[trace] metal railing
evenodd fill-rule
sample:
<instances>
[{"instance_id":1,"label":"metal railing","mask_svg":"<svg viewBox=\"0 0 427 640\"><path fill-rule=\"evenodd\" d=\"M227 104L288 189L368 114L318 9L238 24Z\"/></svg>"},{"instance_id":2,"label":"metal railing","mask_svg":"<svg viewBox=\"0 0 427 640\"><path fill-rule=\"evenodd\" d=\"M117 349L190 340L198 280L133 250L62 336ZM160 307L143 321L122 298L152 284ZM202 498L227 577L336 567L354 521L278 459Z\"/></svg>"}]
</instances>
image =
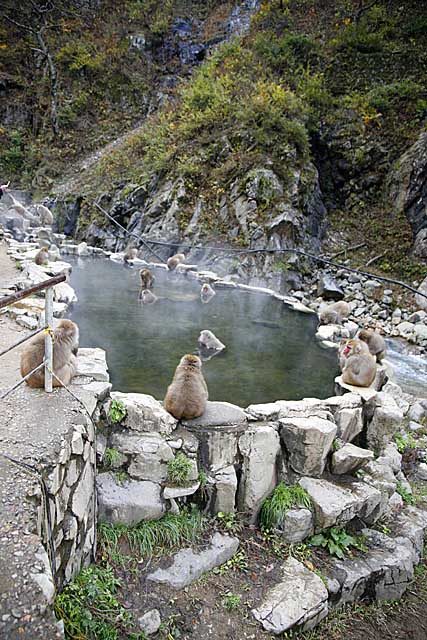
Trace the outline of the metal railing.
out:
<instances>
[{"instance_id":1,"label":"metal railing","mask_svg":"<svg viewBox=\"0 0 427 640\"><path fill-rule=\"evenodd\" d=\"M0 298L0 310L25 298L35 293L46 290L45 297L45 325L21 339L6 349L0 352L0 357L4 355L41 332L45 331L45 354L43 362L30 372L17 383L0 396L0 401L8 395L27 380L34 373L44 366L44 388L46 392L52 392L53 388L53 332L52 328L53 324L53 286L66 280L66 275L62 274L57 276L47 279L40 283L4 297Z\"/></svg>"}]
</instances>

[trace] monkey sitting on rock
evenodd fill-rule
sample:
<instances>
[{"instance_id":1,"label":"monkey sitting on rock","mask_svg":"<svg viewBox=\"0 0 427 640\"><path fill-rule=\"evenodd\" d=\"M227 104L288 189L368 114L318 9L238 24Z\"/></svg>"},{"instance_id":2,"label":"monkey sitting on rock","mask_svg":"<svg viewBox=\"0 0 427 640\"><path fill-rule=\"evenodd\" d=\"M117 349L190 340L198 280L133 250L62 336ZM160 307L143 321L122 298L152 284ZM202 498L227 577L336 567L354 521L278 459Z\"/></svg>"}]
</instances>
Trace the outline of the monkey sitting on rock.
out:
<instances>
[{"instance_id":1,"label":"monkey sitting on rock","mask_svg":"<svg viewBox=\"0 0 427 640\"><path fill-rule=\"evenodd\" d=\"M61 382L68 385L75 374L77 370L77 354L79 343L79 332L78 327L73 321L66 319L62 319L53 332L53 371L61 381L53 376L53 386L58 387L62 386ZM26 345L21 355L20 371L23 378L43 362L45 354L45 337L44 333L39 333L31 340ZM27 385L33 388L43 388L45 381L45 371L43 367L31 375L26 381Z\"/></svg>"},{"instance_id":2,"label":"monkey sitting on rock","mask_svg":"<svg viewBox=\"0 0 427 640\"><path fill-rule=\"evenodd\" d=\"M164 404L165 409L174 416L177 420L184 419L189 420L201 416L205 410L208 397L208 391L206 383L201 370L202 364L198 356L187 354L182 357L179 364L176 369L172 383L169 386L165 397Z\"/></svg>"},{"instance_id":3,"label":"monkey sitting on rock","mask_svg":"<svg viewBox=\"0 0 427 640\"><path fill-rule=\"evenodd\" d=\"M126 264L130 261L135 259L137 256L138 250L135 248L128 248L125 252L123 257L124 261Z\"/></svg>"},{"instance_id":4,"label":"monkey sitting on rock","mask_svg":"<svg viewBox=\"0 0 427 640\"><path fill-rule=\"evenodd\" d=\"M344 301L339 301L327 306L321 306L319 310L319 316L320 324L342 324L342 319L348 317L350 311L350 307L348 303Z\"/></svg>"},{"instance_id":5,"label":"monkey sitting on rock","mask_svg":"<svg viewBox=\"0 0 427 640\"><path fill-rule=\"evenodd\" d=\"M377 362L381 363L385 355L386 351L386 345L384 340L382 336L371 328L367 329L362 329L359 333L357 337L368 345L369 352L376 358Z\"/></svg>"},{"instance_id":6,"label":"monkey sitting on rock","mask_svg":"<svg viewBox=\"0 0 427 640\"><path fill-rule=\"evenodd\" d=\"M149 269L145 268L140 270L139 273L141 281L141 290L152 289L154 285L155 277Z\"/></svg>"},{"instance_id":7,"label":"monkey sitting on rock","mask_svg":"<svg viewBox=\"0 0 427 640\"><path fill-rule=\"evenodd\" d=\"M167 260L167 266L170 271L171 271L175 270L177 266L181 263L185 261L185 254L180 253L172 256Z\"/></svg>"},{"instance_id":8,"label":"monkey sitting on rock","mask_svg":"<svg viewBox=\"0 0 427 640\"><path fill-rule=\"evenodd\" d=\"M35 257L34 260L35 263L40 266L47 265L49 261L49 252L47 248L46 247L42 247L38 252Z\"/></svg>"},{"instance_id":9,"label":"monkey sitting on rock","mask_svg":"<svg viewBox=\"0 0 427 640\"><path fill-rule=\"evenodd\" d=\"M339 361L342 372L342 379L344 383L361 387L369 387L375 379L376 373L376 362L375 357L370 354L369 349L366 343L357 339L342 340L339 350Z\"/></svg>"}]
</instances>

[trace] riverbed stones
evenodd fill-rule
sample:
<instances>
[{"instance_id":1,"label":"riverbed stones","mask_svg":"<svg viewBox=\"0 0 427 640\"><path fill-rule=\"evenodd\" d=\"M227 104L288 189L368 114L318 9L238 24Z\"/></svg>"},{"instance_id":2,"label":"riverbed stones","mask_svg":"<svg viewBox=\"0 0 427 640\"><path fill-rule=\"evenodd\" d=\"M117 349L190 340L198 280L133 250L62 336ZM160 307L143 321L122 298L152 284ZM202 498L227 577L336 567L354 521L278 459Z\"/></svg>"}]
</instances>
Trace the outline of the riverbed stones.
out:
<instances>
[{"instance_id":1,"label":"riverbed stones","mask_svg":"<svg viewBox=\"0 0 427 640\"><path fill-rule=\"evenodd\" d=\"M332 473L338 475L349 474L353 474L364 466L370 461L374 459L374 455L372 451L361 448L348 443L332 454L331 469Z\"/></svg>"},{"instance_id":2,"label":"riverbed stones","mask_svg":"<svg viewBox=\"0 0 427 640\"><path fill-rule=\"evenodd\" d=\"M315 531L317 532L335 525L344 525L357 516L364 521L370 523L374 521L378 513L381 502L381 492L373 487L359 481L330 480L305 477L300 480L300 484L309 494L313 504L315 519Z\"/></svg>"},{"instance_id":3,"label":"riverbed stones","mask_svg":"<svg viewBox=\"0 0 427 640\"><path fill-rule=\"evenodd\" d=\"M175 589L182 589L189 585L196 580L204 573L228 561L236 552L239 546L239 541L237 538L217 532L213 536L207 548L201 551L197 552L190 548L180 550L173 558L172 564L166 569L160 568L147 576L147 580L158 583L167 585Z\"/></svg>"},{"instance_id":4,"label":"riverbed stones","mask_svg":"<svg viewBox=\"0 0 427 640\"><path fill-rule=\"evenodd\" d=\"M161 518L164 512L165 508L160 496L160 485L150 481L142 481L130 480L119 483L112 473L100 473L97 478L99 521L115 524L124 524L132 526L143 520L153 520Z\"/></svg>"},{"instance_id":5,"label":"riverbed stones","mask_svg":"<svg viewBox=\"0 0 427 640\"><path fill-rule=\"evenodd\" d=\"M281 582L268 591L266 596L260 606L252 610L254 617L261 623L265 630L275 634L279 634L296 627L302 630L308 630L317 625L328 613L328 591L319 576L309 570L299 561L290 556L282 566Z\"/></svg>"},{"instance_id":6,"label":"riverbed stones","mask_svg":"<svg viewBox=\"0 0 427 640\"><path fill-rule=\"evenodd\" d=\"M145 394L113 392L111 395L112 400L116 400L122 402L126 410L126 416L120 424L130 430L138 432L156 432L167 435L171 434L177 424L177 420L163 408L163 406L154 397Z\"/></svg>"},{"instance_id":7,"label":"riverbed stones","mask_svg":"<svg viewBox=\"0 0 427 640\"><path fill-rule=\"evenodd\" d=\"M289 509L284 516L284 521L281 527L281 537L284 542L288 544L294 544L302 541L313 534L314 530L314 524L313 513L308 508L298 508L296 509Z\"/></svg>"},{"instance_id":8,"label":"riverbed stones","mask_svg":"<svg viewBox=\"0 0 427 640\"><path fill-rule=\"evenodd\" d=\"M239 449L243 457L242 472L238 495L238 510L245 513L250 522L255 522L263 501L273 490L276 484L276 461L280 451L280 439L276 430L268 425L260 425L246 430L239 439Z\"/></svg>"},{"instance_id":9,"label":"riverbed stones","mask_svg":"<svg viewBox=\"0 0 427 640\"><path fill-rule=\"evenodd\" d=\"M316 477L321 476L325 468L326 460L328 454L330 450L337 431L336 425L331 421L320 418L314 416L309 418L289 418L280 420L280 434L289 456L289 463L293 470L302 475L312 476Z\"/></svg>"}]
</instances>

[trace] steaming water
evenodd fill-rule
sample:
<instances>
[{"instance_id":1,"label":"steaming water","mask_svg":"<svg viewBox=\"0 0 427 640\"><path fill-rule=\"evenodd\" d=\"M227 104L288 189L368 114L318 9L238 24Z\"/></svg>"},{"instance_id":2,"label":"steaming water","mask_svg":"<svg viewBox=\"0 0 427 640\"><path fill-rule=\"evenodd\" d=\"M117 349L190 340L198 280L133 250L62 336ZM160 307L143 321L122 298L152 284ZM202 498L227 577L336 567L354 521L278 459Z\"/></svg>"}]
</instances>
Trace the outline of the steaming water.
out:
<instances>
[{"instance_id":1,"label":"steaming water","mask_svg":"<svg viewBox=\"0 0 427 640\"><path fill-rule=\"evenodd\" d=\"M159 400L163 398L181 356L187 353L197 353L197 339L201 330L210 329L227 346L226 350L203 363L203 372L208 385L210 399L230 402L243 406L280 399L323 398L334 395L334 378L338 371L335 351L322 349L314 339L317 317L288 310L282 303L265 295L259 295L219 288L216 295L207 305L202 303L199 296L200 284L183 276L155 269L155 293L160 299L153 305L141 305L138 300L139 284L138 270L103 259L70 259L73 265L70 284L76 291L79 301L71 311L71 318L80 326L81 346L99 346L106 350L111 379L115 390L150 394Z\"/></svg>"}]
</instances>

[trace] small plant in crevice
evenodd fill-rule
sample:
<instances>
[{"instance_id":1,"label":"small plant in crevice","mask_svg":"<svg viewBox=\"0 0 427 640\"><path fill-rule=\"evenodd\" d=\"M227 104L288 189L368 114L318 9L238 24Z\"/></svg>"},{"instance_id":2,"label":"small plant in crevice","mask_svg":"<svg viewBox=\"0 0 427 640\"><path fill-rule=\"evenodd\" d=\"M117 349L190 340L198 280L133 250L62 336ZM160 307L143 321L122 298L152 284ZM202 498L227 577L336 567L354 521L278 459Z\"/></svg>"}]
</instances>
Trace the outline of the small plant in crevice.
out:
<instances>
[{"instance_id":1,"label":"small plant in crevice","mask_svg":"<svg viewBox=\"0 0 427 640\"><path fill-rule=\"evenodd\" d=\"M218 512L216 515L216 519L221 526L227 530L236 532L240 530L241 526L237 519L236 513L230 513Z\"/></svg>"},{"instance_id":2,"label":"small plant in crevice","mask_svg":"<svg viewBox=\"0 0 427 640\"><path fill-rule=\"evenodd\" d=\"M126 407L122 401L118 400L112 400L111 404L109 409L108 416L110 420L113 424L120 423L125 417L127 413Z\"/></svg>"},{"instance_id":3,"label":"small plant in crevice","mask_svg":"<svg viewBox=\"0 0 427 640\"><path fill-rule=\"evenodd\" d=\"M179 486L183 486L187 484L189 480L190 474L192 467L191 461L182 453L178 453L174 458L168 461L168 482L174 485Z\"/></svg>"},{"instance_id":4,"label":"small plant in crevice","mask_svg":"<svg viewBox=\"0 0 427 640\"><path fill-rule=\"evenodd\" d=\"M114 448L110 448L106 447L103 459L103 466L108 469L116 467L120 465L121 459L122 457L118 450Z\"/></svg>"},{"instance_id":5,"label":"small plant in crevice","mask_svg":"<svg viewBox=\"0 0 427 640\"><path fill-rule=\"evenodd\" d=\"M222 606L229 611L235 610L239 608L241 604L241 595L235 594L231 592L228 592L223 595L222 601Z\"/></svg>"},{"instance_id":6,"label":"small plant in crevice","mask_svg":"<svg viewBox=\"0 0 427 640\"><path fill-rule=\"evenodd\" d=\"M396 433L394 437L395 442L397 446L398 451L402 454L408 449L415 449L418 445L415 439L412 434L406 433L404 434L400 433Z\"/></svg>"},{"instance_id":7,"label":"small plant in crevice","mask_svg":"<svg viewBox=\"0 0 427 640\"><path fill-rule=\"evenodd\" d=\"M311 537L309 544L312 546L319 546L326 549L330 555L334 555L340 559L344 559L346 554L351 555L351 546L361 551L367 551L367 547L363 536L354 536L347 533L344 529L340 529L335 527L331 527L321 533Z\"/></svg>"},{"instance_id":8,"label":"small plant in crevice","mask_svg":"<svg viewBox=\"0 0 427 640\"><path fill-rule=\"evenodd\" d=\"M289 486L281 482L275 489L270 497L265 500L262 506L260 514L260 520L261 528L267 529L284 527L286 513L289 509L297 507L303 507L311 509L311 498L301 485Z\"/></svg>"},{"instance_id":9,"label":"small plant in crevice","mask_svg":"<svg viewBox=\"0 0 427 640\"><path fill-rule=\"evenodd\" d=\"M244 571L248 569L247 557L245 551L241 550L236 553L232 558L220 566L213 569L213 573L219 575L224 575L231 571Z\"/></svg>"},{"instance_id":10,"label":"small plant in crevice","mask_svg":"<svg viewBox=\"0 0 427 640\"><path fill-rule=\"evenodd\" d=\"M123 470L118 470L120 471L116 471L114 475L115 475L116 482L121 485L122 485L127 481L125 480L129 480L129 475Z\"/></svg>"},{"instance_id":11,"label":"small plant in crevice","mask_svg":"<svg viewBox=\"0 0 427 640\"><path fill-rule=\"evenodd\" d=\"M414 506L415 506L417 501L415 496L411 493L408 490L404 485L403 483L399 482L398 482L396 487L396 491L402 498L405 503Z\"/></svg>"}]
</instances>

